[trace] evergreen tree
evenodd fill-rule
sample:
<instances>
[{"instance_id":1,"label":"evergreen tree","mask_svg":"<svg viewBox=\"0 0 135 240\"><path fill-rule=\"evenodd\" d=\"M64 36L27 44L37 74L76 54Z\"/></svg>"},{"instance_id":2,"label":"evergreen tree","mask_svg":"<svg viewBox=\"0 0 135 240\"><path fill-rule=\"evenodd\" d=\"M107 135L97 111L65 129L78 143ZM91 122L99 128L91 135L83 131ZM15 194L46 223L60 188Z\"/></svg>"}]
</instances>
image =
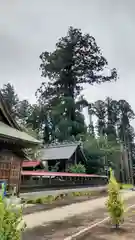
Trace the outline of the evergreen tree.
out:
<instances>
[{"instance_id":1,"label":"evergreen tree","mask_svg":"<svg viewBox=\"0 0 135 240\"><path fill-rule=\"evenodd\" d=\"M98 135L100 136L104 136L106 132L106 109L105 102L101 100L99 100L95 102L94 105L94 113L97 118L97 125Z\"/></svg>"},{"instance_id":2,"label":"evergreen tree","mask_svg":"<svg viewBox=\"0 0 135 240\"><path fill-rule=\"evenodd\" d=\"M48 78L45 83L44 81L38 91L40 94L39 101L46 103L52 108L58 111L58 101L61 107L64 107L63 114L59 114L60 118L58 122L61 122L62 117L62 126L66 126L69 125L70 136L76 137L80 133L80 129L84 130L80 124L80 121L78 121L78 112L77 108L76 101L84 87L84 84L92 84L96 83L109 82L117 79L116 69L112 69L110 72L110 76L105 76L103 73L108 64L107 60L103 57L101 51L96 42L94 38L88 34L83 34L80 29L70 27L68 31L66 36L61 38L56 44L56 49L51 53L47 52L43 52L40 56L42 62L40 66L41 71L43 77ZM57 128L60 133L61 131L59 125Z\"/></svg>"},{"instance_id":3,"label":"evergreen tree","mask_svg":"<svg viewBox=\"0 0 135 240\"><path fill-rule=\"evenodd\" d=\"M113 142L117 141L117 134L116 129L117 131L117 125L119 118L119 109L118 102L116 100L112 100L112 99L108 97L108 99L107 97L105 101L106 107L106 113L107 117L106 132L108 141L115 141Z\"/></svg>"},{"instance_id":4,"label":"evergreen tree","mask_svg":"<svg viewBox=\"0 0 135 240\"><path fill-rule=\"evenodd\" d=\"M13 85L9 83L5 84L4 84L2 88L0 90L4 99L4 100L6 103L6 104L12 115L12 116L16 118L18 113L17 112L17 107L19 100L19 98L15 91L15 89Z\"/></svg>"}]
</instances>

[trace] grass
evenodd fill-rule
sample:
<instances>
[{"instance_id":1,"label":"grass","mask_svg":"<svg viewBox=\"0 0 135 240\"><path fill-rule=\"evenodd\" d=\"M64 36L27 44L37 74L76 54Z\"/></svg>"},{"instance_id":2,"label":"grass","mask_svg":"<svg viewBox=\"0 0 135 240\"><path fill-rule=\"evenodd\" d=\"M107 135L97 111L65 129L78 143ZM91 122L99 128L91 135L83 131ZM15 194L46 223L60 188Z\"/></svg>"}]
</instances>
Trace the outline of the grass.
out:
<instances>
[{"instance_id":1,"label":"grass","mask_svg":"<svg viewBox=\"0 0 135 240\"><path fill-rule=\"evenodd\" d=\"M130 189L134 187L132 184L121 184L121 188L127 190L125 189Z\"/></svg>"}]
</instances>

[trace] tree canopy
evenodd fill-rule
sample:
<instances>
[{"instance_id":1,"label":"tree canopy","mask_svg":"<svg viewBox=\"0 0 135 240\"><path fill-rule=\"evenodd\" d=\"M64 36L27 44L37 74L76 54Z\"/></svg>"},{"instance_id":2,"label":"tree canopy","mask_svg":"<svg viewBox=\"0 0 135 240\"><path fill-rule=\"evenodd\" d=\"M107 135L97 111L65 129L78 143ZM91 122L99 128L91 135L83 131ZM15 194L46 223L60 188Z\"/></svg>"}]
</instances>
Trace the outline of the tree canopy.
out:
<instances>
[{"instance_id":1,"label":"tree canopy","mask_svg":"<svg viewBox=\"0 0 135 240\"><path fill-rule=\"evenodd\" d=\"M104 56L94 37L89 34L83 34L80 29L69 27L66 36L60 38L56 43L54 51L50 52L46 51L42 52L40 56L40 70L43 81L41 85L35 93L37 101L35 104L30 104L28 100L20 100L12 84L10 83L4 85L1 91L13 115L20 124L31 134L36 134L37 138L42 139L46 143L69 141L76 141L80 142L82 146L87 159L85 168L87 173L105 173L106 169L110 166L117 170L120 165L120 161L122 153L121 144L129 159L135 164L135 149L134 138L135 134L131 122L134 118L135 114L129 103L124 99L117 100L113 99L109 96L104 100L97 99L97 102L88 102L83 95L82 92L86 86L92 86L94 84L100 84L106 82L117 81L117 72L115 68L109 69L107 60ZM84 107L88 110L89 122L87 126L83 112ZM80 167L76 166L77 170Z\"/></svg>"},{"instance_id":2,"label":"tree canopy","mask_svg":"<svg viewBox=\"0 0 135 240\"><path fill-rule=\"evenodd\" d=\"M53 131L57 133L55 137L59 140L64 140L59 138L63 132L65 138L70 138L70 136L76 138L78 134L86 133L86 128L85 124L84 117L81 112L82 101L79 101L81 96L82 91L84 88L84 84L92 85L96 83L110 82L117 79L117 73L115 68L110 70L110 75L105 75L104 72L108 65L108 62L102 54L100 49L98 46L94 37L88 34L83 34L80 29L69 27L68 31L66 36L59 39L53 52L49 52L45 51L40 55L41 63L40 67L41 71L41 76L45 78L37 92L38 97L38 101L47 107L50 111L48 118L48 125L50 125L50 119L54 119L56 126Z\"/></svg>"}]
</instances>

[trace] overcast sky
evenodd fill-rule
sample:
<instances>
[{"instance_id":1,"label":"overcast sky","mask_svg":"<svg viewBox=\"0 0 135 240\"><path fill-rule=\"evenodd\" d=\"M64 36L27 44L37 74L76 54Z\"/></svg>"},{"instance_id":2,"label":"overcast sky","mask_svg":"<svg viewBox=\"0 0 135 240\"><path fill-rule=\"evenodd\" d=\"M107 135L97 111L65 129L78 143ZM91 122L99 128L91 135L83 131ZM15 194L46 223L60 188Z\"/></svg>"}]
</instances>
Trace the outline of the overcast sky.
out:
<instances>
[{"instance_id":1,"label":"overcast sky","mask_svg":"<svg viewBox=\"0 0 135 240\"><path fill-rule=\"evenodd\" d=\"M39 56L44 50L53 51L58 38L65 35L69 26L81 28L84 33L89 33L94 36L104 55L107 59L110 67L116 67L119 75L119 80L115 83L103 84L99 86L90 86L84 91L85 95L89 101L94 101L98 99L103 99L108 96L117 99L123 98L130 102L135 112L135 0L129 0L66 0L0 0L0 87L10 81L15 87L17 92L21 98L27 98L32 102L36 101L34 95L36 90L44 79L40 77L41 73L39 70L40 61Z\"/></svg>"}]
</instances>

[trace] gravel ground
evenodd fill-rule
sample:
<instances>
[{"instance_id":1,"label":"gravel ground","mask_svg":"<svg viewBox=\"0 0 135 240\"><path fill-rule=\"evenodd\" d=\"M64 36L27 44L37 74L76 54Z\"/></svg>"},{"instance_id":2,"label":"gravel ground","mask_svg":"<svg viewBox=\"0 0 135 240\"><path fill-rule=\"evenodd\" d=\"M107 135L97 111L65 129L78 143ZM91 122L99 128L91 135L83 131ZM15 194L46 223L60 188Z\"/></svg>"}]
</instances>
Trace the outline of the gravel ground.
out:
<instances>
[{"instance_id":1,"label":"gravel ground","mask_svg":"<svg viewBox=\"0 0 135 240\"><path fill-rule=\"evenodd\" d=\"M23 240L62 240L66 237L81 230L82 229L95 221L98 221L102 219L102 217L106 217L107 215L108 214L104 212L104 209L100 209L97 211L92 212L94 213L89 212L82 215L82 214L78 216L72 217L63 221L56 221L48 225L43 225L30 230L26 231L23 236Z\"/></svg>"},{"instance_id":2,"label":"gravel ground","mask_svg":"<svg viewBox=\"0 0 135 240\"><path fill-rule=\"evenodd\" d=\"M124 224L123 223L117 231L114 227L113 229L109 221L91 230L87 235L79 239L82 240L117 240L121 240L119 239L126 240L134 240L135 238L135 208L131 208L125 215L125 219Z\"/></svg>"},{"instance_id":3,"label":"gravel ground","mask_svg":"<svg viewBox=\"0 0 135 240\"><path fill-rule=\"evenodd\" d=\"M62 199L52 202L54 203L49 204L45 203L47 204L34 204L33 206L33 204L29 206L29 204L23 209L23 213L24 215L34 213L36 212L49 210L59 207L61 207L75 203L80 203L86 201L95 199L100 198L107 195L107 193L105 192L99 192L98 192L96 197L96 195L86 196L73 197L71 196L64 198L66 199Z\"/></svg>"},{"instance_id":4,"label":"gravel ground","mask_svg":"<svg viewBox=\"0 0 135 240\"><path fill-rule=\"evenodd\" d=\"M88 204L92 206L90 207L92 208L87 208L87 212L82 213L84 214L79 214L80 207L79 209L78 207L78 214L74 216L70 217L70 216L64 220L57 220L51 222L50 225L44 218L44 224L43 222L40 226L36 226L32 229L27 229L25 233L23 235L23 240L33 240L31 239L38 240L62 240L67 236L71 235L92 224L99 221L104 218L108 216L107 212L106 211L101 203L105 203L105 199L101 198L94 201L100 200L100 205L102 205L102 209L101 207L100 209L98 205L96 210L96 206L92 204ZM126 198L130 197L129 199L125 201L127 207L135 203L135 193L134 193L132 198L130 193L127 197L126 195ZM91 240L98 240L98 238L90 238L90 234L89 236L86 236L86 240L88 239ZM46 216L46 212L44 212L44 216ZM95 200L92 200L88 202L91 202ZM113 239L109 238L107 238L111 240ZM92 205L95 206L93 208ZM46 219L49 217L45 217ZM84 238L81 240L85 240ZM58 215L57 218L58 219Z\"/></svg>"}]
</instances>

